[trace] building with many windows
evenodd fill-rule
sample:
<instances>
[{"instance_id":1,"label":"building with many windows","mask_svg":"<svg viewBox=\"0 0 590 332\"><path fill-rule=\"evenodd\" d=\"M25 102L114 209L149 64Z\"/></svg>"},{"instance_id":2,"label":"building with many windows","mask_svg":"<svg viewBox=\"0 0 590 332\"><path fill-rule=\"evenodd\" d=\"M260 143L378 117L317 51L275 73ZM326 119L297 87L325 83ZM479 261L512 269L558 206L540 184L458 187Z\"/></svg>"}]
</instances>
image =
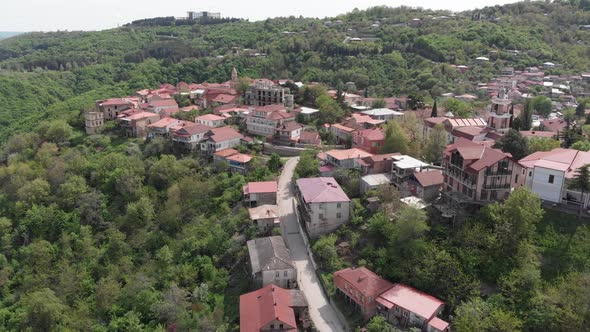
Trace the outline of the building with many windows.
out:
<instances>
[{"instance_id":1,"label":"building with many windows","mask_svg":"<svg viewBox=\"0 0 590 332\"><path fill-rule=\"evenodd\" d=\"M508 197L513 188L517 186L522 179L520 166L509 153L505 153L500 150L491 148L485 145L460 138L456 143L447 146L444 153L443 162L444 189L446 196L459 203L474 202L485 203L504 199Z\"/></svg>"},{"instance_id":2,"label":"building with many windows","mask_svg":"<svg viewBox=\"0 0 590 332\"><path fill-rule=\"evenodd\" d=\"M262 106L276 104L280 104L288 108L293 106L294 102L294 97L291 93L289 88L283 87L270 81L259 81L249 87L249 90L245 94L245 101L247 105Z\"/></svg>"}]
</instances>

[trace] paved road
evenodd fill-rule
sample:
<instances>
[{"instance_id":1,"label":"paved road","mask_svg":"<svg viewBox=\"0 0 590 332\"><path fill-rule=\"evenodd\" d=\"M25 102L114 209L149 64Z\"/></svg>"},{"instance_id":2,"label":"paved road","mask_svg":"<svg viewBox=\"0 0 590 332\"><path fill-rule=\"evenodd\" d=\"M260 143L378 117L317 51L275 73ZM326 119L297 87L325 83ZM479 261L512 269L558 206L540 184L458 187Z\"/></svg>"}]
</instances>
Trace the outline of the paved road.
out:
<instances>
[{"instance_id":1,"label":"paved road","mask_svg":"<svg viewBox=\"0 0 590 332\"><path fill-rule=\"evenodd\" d=\"M287 240L293 260L297 268L299 276L298 281L299 287L304 293L308 303L311 318L316 328L322 332L343 332L348 330L346 323L340 321L333 307L327 300L324 294L307 252L302 236L299 231L295 214L293 210L293 195L292 176L299 159L297 157L289 159L284 168L279 181L278 203L280 211L281 224L285 225L281 228L287 231Z\"/></svg>"}]
</instances>

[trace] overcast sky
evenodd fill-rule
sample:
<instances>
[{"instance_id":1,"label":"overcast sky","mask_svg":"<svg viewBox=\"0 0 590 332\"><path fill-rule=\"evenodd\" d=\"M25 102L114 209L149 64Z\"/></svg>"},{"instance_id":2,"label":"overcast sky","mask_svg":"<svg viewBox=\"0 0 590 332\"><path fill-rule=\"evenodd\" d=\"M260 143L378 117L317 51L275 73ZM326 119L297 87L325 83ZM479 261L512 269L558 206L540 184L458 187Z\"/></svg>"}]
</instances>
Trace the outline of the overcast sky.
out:
<instances>
[{"instance_id":1,"label":"overcast sky","mask_svg":"<svg viewBox=\"0 0 590 332\"><path fill-rule=\"evenodd\" d=\"M286 16L326 17L348 12L355 8L363 9L379 5L385 5L394 7L402 5L438 9L448 9L457 11L513 2L508 0L380 0L342 0L338 1L304 0L263 0L259 1L237 0L164 0L5 0L0 0L0 31L43 31L66 30L98 30L116 27L136 19L164 16L185 16L187 10L199 11L204 10L221 12L223 16L246 18L253 20L261 20L269 17Z\"/></svg>"}]
</instances>

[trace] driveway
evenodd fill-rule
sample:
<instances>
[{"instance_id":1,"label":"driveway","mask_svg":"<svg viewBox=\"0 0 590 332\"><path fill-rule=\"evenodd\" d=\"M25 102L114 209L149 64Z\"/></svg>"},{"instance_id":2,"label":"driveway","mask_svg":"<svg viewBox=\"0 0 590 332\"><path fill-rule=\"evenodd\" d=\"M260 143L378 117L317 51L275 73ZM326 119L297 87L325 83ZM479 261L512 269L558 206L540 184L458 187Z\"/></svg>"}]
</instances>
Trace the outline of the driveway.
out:
<instances>
[{"instance_id":1,"label":"driveway","mask_svg":"<svg viewBox=\"0 0 590 332\"><path fill-rule=\"evenodd\" d=\"M298 271L298 283L299 287L304 293L308 303L310 316L316 328L322 332L340 332L349 331L346 322L340 321L334 307L329 303L322 289L305 246L302 236L299 231L298 221L293 210L294 197L292 176L299 159L299 157L289 159L285 165L279 180L278 202L283 230L287 232L286 236L291 255Z\"/></svg>"}]
</instances>

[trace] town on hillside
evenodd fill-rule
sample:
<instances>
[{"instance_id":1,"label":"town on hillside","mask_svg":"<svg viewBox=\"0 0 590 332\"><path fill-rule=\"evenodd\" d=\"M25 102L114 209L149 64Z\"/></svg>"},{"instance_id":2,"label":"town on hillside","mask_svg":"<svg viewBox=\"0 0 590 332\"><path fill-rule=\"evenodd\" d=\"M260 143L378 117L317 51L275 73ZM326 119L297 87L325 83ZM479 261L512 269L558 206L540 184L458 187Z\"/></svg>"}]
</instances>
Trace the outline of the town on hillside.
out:
<instances>
[{"instance_id":1,"label":"town on hillside","mask_svg":"<svg viewBox=\"0 0 590 332\"><path fill-rule=\"evenodd\" d=\"M314 240L332 235L358 217L353 199L359 199L369 212L385 209L381 202L387 192L394 191L399 204L387 210L392 221L404 206L423 211L438 223L454 224L463 222L484 206L507 199L522 186L538 195L546 207L570 214L588 214L589 195L585 195L586 188L573 185L583 166L590 163L590 149L583 140L590 132L584 124L590 117L583 101L588 95L590 74L554 76L543 72L557 65L546 63L520 71L506 66L490 80L480 82L474 94L445 93L428 106L420 96L370 97L366 90L357 91L354 82L348 82L345 87L325 87L321 84L294 82L288 79L240 78L236 67L232 70L230 80L220 83L181 83L147 87L129 96L97 100L95 109L85 112L86 134L93 135L111 129L122 136L150 140L161 139L170 142L175 153L196 155L204 161L232 173L247 174L258 156L279 155L285 162L281 177L275 181L251 182L243 187L243 204L247 207L251 222L263 236L247 241L248 265L252 292L240 295L240 332L316 330L323 331L350 331L350 315L366 320L377 315L396 328L436 332L452 331L445 302L397 280L385 278L363 266L352 266L332 271L328 280L319 272L328 269L323 253L315 250ZM353 257L346 240L335 238L338 256ZM473 68L456 65L457 70L467 72ZM480 57L473 64L488 62L488 58ZM334 105L345 111L340 114L333 110ZM418 148L416 142L424 142L424 148ZM303 163L311 168L303 171Z\"/></svg>"}]
</instances>

